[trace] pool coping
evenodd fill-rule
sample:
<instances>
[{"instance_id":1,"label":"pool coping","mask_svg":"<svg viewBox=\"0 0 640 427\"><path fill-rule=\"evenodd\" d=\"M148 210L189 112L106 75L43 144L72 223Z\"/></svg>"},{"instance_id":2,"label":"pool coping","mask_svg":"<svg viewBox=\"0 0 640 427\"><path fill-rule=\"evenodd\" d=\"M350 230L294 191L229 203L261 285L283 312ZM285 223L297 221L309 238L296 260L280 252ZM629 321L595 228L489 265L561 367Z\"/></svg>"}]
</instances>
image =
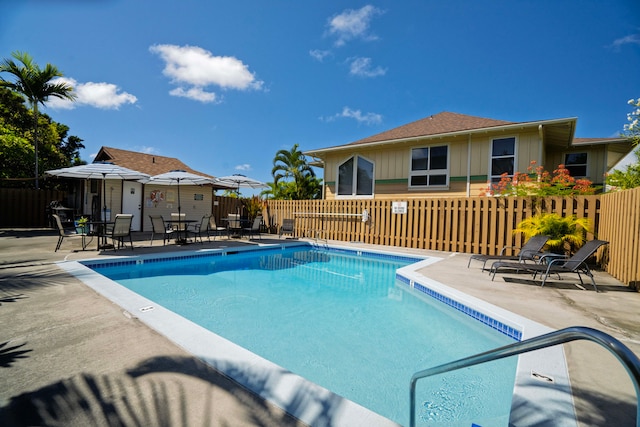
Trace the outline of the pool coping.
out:
<instances>
[{"instance_id":1,"label":"pool coping","mask_svg":"<svg viewBox=\"0 0 640 427\"><path fill-rule=\"evenodd\" d=\"M378 414L301 377L239 346L100 275L84 265L95 263L101 264L131 262L145 262L162 259L190 258L240 252L285 248L296 246L319 246L308 242L289 243L285 244L262 244L252 248L227 248L196 250L173 255L163 254L112 258L88 259L81 261L69 261L58 263L61 267L90 287L125 310L125 315L135 317L182 348L307 424L311 424L321 413L330 413L334 426L398 426L398 424ZM562 422L554 425L577 425L567 414L567 405L573 406L564 352L561 346L522 355L519 357L512 404L511 420L516 426L525 420L528 425L534 422L535 415L523 410L523 405L532 399L546 410L543 418ZM426 296L435 298L504 333L520 332L520 338L525 339L552 331L552 329L430 279L417 271L443 259L397 252L388 250L362 249L332 244L320 248L344 252L373 254L423 260L397 270L396 276L402 284ZM292 400L303 400L305 404L292 406ZM548 416L557 412L557 418ZM554 382L545 383L550 377Z\"/></svg>"}]
</instances>

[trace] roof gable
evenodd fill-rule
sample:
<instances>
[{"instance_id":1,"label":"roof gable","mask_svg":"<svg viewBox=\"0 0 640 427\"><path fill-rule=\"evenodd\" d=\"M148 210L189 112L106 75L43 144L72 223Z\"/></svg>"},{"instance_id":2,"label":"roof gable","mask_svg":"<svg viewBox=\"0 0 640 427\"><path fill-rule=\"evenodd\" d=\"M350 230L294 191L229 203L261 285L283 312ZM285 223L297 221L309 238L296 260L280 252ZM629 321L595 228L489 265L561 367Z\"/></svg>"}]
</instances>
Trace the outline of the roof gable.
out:
<instances>
[{"instance_id":1,"label":"roof gable","mask_svg":"<svg viewBox=\"0 0 640 427\"><path fill-rule=\"evenodd\" d=\"M152 176L168 172L174 170L180 170L208 177L212 176L192 169L178 159L174 158L125 150L103 146L95 157L95 161L104 161L111 162L120 166L148 174Z\"/></svg>"}]
</instances>

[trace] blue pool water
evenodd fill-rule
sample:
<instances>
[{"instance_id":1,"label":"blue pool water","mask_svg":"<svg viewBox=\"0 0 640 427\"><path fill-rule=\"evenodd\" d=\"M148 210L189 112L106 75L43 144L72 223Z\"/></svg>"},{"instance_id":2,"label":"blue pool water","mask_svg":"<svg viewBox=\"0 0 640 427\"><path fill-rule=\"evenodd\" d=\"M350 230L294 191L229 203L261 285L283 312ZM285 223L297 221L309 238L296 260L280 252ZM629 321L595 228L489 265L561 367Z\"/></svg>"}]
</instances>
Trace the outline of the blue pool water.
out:
<instances>
[{"instance_id":1,"label":"blue pool water","mask_svg":"<svg viewBox=\"0 0 640 427\"><path fill-rule=\"evenodd\" d=\"M395 279L395 270L415 260L407 258L383 259L304 247L181 259L122 266L103 267L91 265L93 269L141 295L275 363L334 392L401 424L409 424L409 380L414 372L514 342L510 338L447 306L417 293ZM511 358L505 360L421 381L417 389L418 421L430 425L507 425L517 360Z\"/></svg>"}]
</instances>

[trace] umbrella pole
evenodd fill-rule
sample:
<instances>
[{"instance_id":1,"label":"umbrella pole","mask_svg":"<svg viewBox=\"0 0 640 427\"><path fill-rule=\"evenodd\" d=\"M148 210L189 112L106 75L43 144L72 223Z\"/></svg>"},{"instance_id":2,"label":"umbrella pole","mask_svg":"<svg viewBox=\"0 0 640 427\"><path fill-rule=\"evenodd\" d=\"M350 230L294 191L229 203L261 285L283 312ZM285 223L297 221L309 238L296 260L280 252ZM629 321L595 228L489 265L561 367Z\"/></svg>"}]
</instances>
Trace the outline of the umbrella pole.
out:
<instances>
[{"instance_id":1,"label":"umbrella pole","mask_svg":"<svg viewBox=\"0 0 640 427\"><path fill-rule=\"evenodd\" d=\"M180 181L179 177L177 181L178 203L178 231L177 229L178 236L178 240L181 244L182 243L181 234L182 229L181 228L181 210L180 189Z\"/></svg>"},{"instance_id":2,"label":"umbrella pole","mask_svg":"<svg viewBox=\"0 0 640 427\"><path fill-rule=\"evenodd\" d=\"M103 226L101 232L104 236L98 236L98 239L104 239L102 243L101 248L104 248L106 245L106 229L107 231L106 222L107 222L106 215L107 210L106 201L106 175L107 174L103 173L103 195L102 193L103 201L103 220L102 218Z\"/></svg>"}]
</instances>

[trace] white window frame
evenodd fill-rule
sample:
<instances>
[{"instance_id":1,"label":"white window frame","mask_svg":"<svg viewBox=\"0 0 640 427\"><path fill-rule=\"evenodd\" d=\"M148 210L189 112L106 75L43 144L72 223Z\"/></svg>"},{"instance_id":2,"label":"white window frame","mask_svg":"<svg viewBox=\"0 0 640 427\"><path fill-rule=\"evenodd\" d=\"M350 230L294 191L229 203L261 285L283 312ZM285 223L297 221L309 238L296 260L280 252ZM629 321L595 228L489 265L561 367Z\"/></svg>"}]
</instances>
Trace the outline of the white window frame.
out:
<instances>
[{"instance_id":1,"label":"white window frame","mask_svg":"<svg viewBox=\"0 0 640 427\"><path fill-rule=\"evenodd\" d=\"M518 140L517 136L512 135L508 136L494 137L490 138L490 152L488 168L488 180L490 184L494 185L500 182L502 175L492 175L492 168L493 160L499 158L508 158L513 157L513 173L507 176L513 179L513 174L517 171L518 145ZM513 155L502 155L494 156L493 151L493 144L495 140L499 140L502 139L514 139L514 146Z\"/></svg>"},{"instance_id":2,"label":"white window frame","mask_svg":"<svg viewBox=\"0 0 640 427\"><path fill-rule=\"evenodd\" d=\"M336 181L335 196L336 198L351 199L355 198L360 199L370 199L374 197L375 193L375 172L376 166L374 161L366 157L359 154L355 154L340 162L337 166L336 171ZM361 195L356 195L357 185L357 181L358 161L359 157L372 164L372 177L371 194ZM351 194L339 194L340 182L340 166L352 159L354 160Z\"/></svg>"},{"instance_id":3,"label":"white window frame","mask_svg":"<svg viewBox=\"0 0 640 427\"><path fill-rule=\"evenodd\" d=\"M569 169L569 168L566 162L567 161L567 157L568 155L579 154L583 154L586 156L586 160L584 164L583 163L570 165L571 166L577 166L579 167L584 166L585 171L585 175L576 175L570 174L574 178L584 178L589 176L589 152L585 151L579 151L581 152L575 151L577 152L568 152L564 153L564 160L563 164L565 165L565 168Z\"/></svg>"},{"instance_id":4,"label":"white window frame","mask_svg":"<svg viewBox=\"0 0 640 427\"><path fill-rule=\"evenodd\" d=\"M408 185L409 190L444 190L449 189L450 181L450 169L451 155L450 144L433 144L433 145L414 147L410 148L409 153L409 162ZM432 149L437 147L445 147L447 151L446 168L444 169L434 169L418 170L414 171L412 168L413 158L413 150L418 149L429 149L429 155ZM442 185L412 185L411 182L413 176L419 176L444 175L446 176L445 180L447 181Z\"/></svg>"}]
</instances>

